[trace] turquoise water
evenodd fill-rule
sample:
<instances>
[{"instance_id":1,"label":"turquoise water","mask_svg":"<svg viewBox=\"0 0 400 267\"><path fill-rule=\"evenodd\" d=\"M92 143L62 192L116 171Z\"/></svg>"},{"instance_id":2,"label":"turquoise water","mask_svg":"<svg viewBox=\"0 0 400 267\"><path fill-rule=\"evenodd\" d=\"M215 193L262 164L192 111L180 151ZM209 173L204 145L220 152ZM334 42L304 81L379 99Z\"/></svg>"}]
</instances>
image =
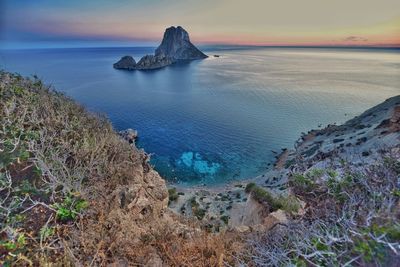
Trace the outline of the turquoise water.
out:
<instances>
[{"instance_id":1,"label":"turquoise water","mask_svg":"<svg viewBox=\"0 0 400 267\"><path fill-rule=\"evenodd\" d=\"M104 113L109 117L116 129L135 128L139 133L138 145L152 154L152 162L160 174L171 181L190 184L203 183L210 185L234 179L248 178L262 173L270 167L277 152L286 147L291 147L302 132L334 122L341 123L389 97L400 94L400 50L390 49L264 48L249 48L216 47L204 49L208 55L220 54L219 58L210 57L204 60L168 67L162 70L146 72L130 72L112 69L112 63L128 53L137 59L143 55L152 52L155 48L98 48L30 50L0 50L0 68L26 75L36 74L47 83L64 92L93 111Z\"/></svg>"}]
</instances>

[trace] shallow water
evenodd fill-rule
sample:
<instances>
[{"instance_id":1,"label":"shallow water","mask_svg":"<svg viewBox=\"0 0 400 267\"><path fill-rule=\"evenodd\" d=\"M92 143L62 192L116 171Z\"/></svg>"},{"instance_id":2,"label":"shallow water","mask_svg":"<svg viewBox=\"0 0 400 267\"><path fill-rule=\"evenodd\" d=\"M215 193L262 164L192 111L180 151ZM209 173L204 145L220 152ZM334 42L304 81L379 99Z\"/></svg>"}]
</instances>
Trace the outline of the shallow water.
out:
<instances>
[{"instance_id":1,"label":"shallow water","mask_svg":"<svg viewBox=\"0 0 400 267\"><path fill-rule=\"evenodd\" d=\"M392 49L262 48L206 48L207 55L218 54L222 57L171 66L157 71L143 72L130 72L112 69L112 63L128 53L137 59L147 53L151 53L155 48L104 48L17 50L0 50L0 68L26 75L36 74L41 78L94 111L107 114L116 129L134 128L139 131L138 145L152 154L152 162L161 175L172 181L190 184L203 183L210 185L234 179L247 178L263 173L274 160L275 153L286 147L291 147L302 132L331 123L341 123L389 97L400 94L400 51Z\"/></svg>"}]
</instances>

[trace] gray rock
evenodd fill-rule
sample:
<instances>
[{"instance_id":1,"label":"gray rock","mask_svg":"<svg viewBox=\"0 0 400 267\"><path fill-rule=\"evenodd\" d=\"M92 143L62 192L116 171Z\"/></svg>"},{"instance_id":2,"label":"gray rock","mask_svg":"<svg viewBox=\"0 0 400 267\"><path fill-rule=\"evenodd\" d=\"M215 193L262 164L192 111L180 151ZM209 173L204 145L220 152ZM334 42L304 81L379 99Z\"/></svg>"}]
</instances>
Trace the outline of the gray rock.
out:
<instances>
[{"instance_id":1,"label":"gray rock","mask_svg":"<svg viewBox=\"0 0 400 267\"><path fill-rule=\"evenodd\" d=\"M136 64L135 69L140 70L148 70L157 69L170 65L174 62L172 58L163 55L157 56L151 55L147 55L143 57L142 57L138 63Z\"/></svg>"},{"instance_id":2,"label":"gray rock","mask_svg":"<svg viewBox=\"0 0 400 267\"><path fill-rule=\"evenodd\" d=\"M166 29L162 42L155 52L155 56L160 56L164 55L165 56L170 57L178 61L181 60L188 60L203 59L208 57L194 46L190 41L189 35L187 31L180 26L174 28L173 26Z\"/></svg>"},{"instance_id":3,"label":"gray rock","mask_svg":"<svg viewBox=\"0 0 400 267\"><path fill-rule=\"evenodd\" d=\"M131 70L135 69L136 63L132 56L123 56L119 61L113 64L113 67L117 69L124 69Z\"/></svg>"},{"instance_id":4,"label":"gray rock","mask_svg":"<svg viewBox=\"0 0 400 267\"><path fill-rule=\"evenodd\" d=\"M130 129L125 129L127 130L120 131L119 134L121 137L130 143L134 143L138 136L138 132L136 130Z\"/></svg>"},{"instance_id":5,"label":"gray rock","mask_svg":"<svg viewBox=\"0 0 400 267\"><path fill-rule=\"evenodd\" d=\"M208 58L208 56L203 53L190 42L189 34L181 26L175 27L166 28L163 39L160 45L156 50L154 55L147 55L141 58L137 64L131 56L125 56L121 58L121 60L114 64L114 68L118 69L137 70L149 70L158 69L172 64L176 62Z\"/></svg>"}]
</instances>

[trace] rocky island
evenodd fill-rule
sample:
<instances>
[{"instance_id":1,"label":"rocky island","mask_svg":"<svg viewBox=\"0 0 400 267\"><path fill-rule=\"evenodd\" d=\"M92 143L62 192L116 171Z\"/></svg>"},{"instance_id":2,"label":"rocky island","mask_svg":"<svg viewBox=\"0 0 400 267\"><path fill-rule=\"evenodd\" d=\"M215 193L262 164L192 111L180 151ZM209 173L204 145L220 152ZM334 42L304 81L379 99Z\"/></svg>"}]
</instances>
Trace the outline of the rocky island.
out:
<instances>
[{"instance_id":1,"label":"rocky island","mask_svg":"<svg viewBox=\"0 0 400 267\"><path fill-rule=\"evenodd\" d=\"M143 57L136 63L132 56L124 56L117 62L113 65L115 69L136 70L149 70L162 68L180 61L187 61L207 58L208 57L191 43L188 32L180 26L176 27L173 26L166 29L161 43L155 51L155 55L146 55Z\"/></svg>"}]
</instances>

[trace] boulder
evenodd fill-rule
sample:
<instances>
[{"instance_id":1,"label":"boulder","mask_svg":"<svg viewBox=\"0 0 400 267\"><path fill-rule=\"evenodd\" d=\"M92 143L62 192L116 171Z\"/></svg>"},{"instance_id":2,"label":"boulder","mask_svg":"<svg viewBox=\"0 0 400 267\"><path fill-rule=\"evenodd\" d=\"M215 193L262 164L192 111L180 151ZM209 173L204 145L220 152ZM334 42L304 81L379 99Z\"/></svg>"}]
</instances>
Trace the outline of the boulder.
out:
<instances>
[{"instance_id":1,"label":"boulder","mask_svg":"<svg viewBox=\"0 0 400 267\"><path fill-rule=\"evenodd\" d=\"M125 129L127 130L120 131L119 134L121 137L130 143L134 143L138 136L138 132L136 130L130 129Z\"/></svg>"}]
</instances>

